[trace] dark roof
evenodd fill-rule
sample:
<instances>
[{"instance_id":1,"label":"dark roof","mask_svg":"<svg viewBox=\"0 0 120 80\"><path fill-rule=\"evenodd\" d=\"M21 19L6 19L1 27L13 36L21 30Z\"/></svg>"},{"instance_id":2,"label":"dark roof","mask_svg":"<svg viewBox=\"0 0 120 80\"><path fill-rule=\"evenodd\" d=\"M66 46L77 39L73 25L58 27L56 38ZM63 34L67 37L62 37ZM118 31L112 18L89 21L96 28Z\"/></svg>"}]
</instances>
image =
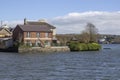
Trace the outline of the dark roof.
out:
<instances>
[{"instance_id":1,"label":"dark roof","mask_svg":"<svg viewBox=\"0 0 120 80\"><path fill-rule=\"evenodd\" d=\"M71 40L73 41L77 41L78 40L74 37L73 36Z\"/></svg>"},{"instance_id":2,"label":"dark roof","mask_svg":"<svg viewBox=\"0 0 120 80\"><path fill-rule=\"evenodd\" d=\"M38 32L38 31L51 32L51 29L54 29L46 25L16 25L18 26L24 31L34 31Z\"/></svg>"},{"instance_id":3,"label":"dark roof","mask_svg":"<svg viewBox=\"0 0 120 80\"><path fill-rule=\"evenodd\" d=\"M47 26L53 29L55 28L55 27L45 22L36 21L38 22L32 21L27 21L27 25L36 25Z\"/></svg>"}]
</instances>

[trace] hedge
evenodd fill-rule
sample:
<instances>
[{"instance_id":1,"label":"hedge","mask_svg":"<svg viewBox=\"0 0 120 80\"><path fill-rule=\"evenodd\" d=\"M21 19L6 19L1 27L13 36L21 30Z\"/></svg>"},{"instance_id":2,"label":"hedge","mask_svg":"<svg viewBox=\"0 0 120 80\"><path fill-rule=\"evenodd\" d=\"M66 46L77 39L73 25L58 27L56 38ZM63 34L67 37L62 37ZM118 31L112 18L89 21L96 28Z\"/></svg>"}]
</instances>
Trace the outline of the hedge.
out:
<instances>
[{"instance_id":1,"label":"hedge","mask_svg":"<svg viewBox=\"0 0 120 80\"><path fill-rule=\"evenodd\" d=\"M97 43L87 43L73 42L69 42L69 45L68 45L71 51L97 51L101 49L101 45Z\"/></svg>"}]
</instances>

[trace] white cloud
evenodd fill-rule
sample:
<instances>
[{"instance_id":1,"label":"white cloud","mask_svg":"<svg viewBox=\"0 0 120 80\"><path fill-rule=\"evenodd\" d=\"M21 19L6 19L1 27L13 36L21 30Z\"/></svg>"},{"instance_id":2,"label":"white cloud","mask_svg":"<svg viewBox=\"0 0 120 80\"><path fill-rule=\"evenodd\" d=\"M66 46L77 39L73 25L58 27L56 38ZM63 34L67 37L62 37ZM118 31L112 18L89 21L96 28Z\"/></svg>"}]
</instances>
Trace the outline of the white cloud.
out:
<instances>
[{"instance_id":1,"label":"white cloud","mask_svg":"<svg viewBox=\"0 0 120 80\"><path fill-rule=\"evenodd\" d=\"M77 12L66 14L68 15L56 17L50 20L49 21L54 25L57 27L57 32L60 33L79 33L83 30L86 25L86 23L90 22L92 23L98 28L99 32L99 33L104 34L120 34L120 11L114 12L109 12L93 11L88 11L90 12L77 13Z\"/></svg>"},{"instance_id":2,"label":"white cloud","mask_svg":"<svg viewBox=\"0 0 120 80\"><path fill-rule=\"evenodd\" d=\"M120 11L113 12L109 12L95 11L88 11L90 12L86 12L78 13L79 12L68 13L68 14L64 16L60 16L47 20L47 21L57 27L57 33L80 33L83 29L84 31L84 28L88 22L90 22L94 24L98 29L100 34L116 34L120 35ZM23 20L18 20L20 21L5 21L4 23L8 24L10 27L14 27L18 24L23 24Z\"/></svg>"},{"instance_id":3,"label":"white cloud","mask_svg":"<svg viewBox=\"0 0 120 80\"><path fill-rule=\"evenodd\" d=\"M17 24L23 24L23 21L19 20L15 21L2 21L3 25L6 25L10 27L14 27L12 28L16 27Z\"/></svg>"}]
</instances>

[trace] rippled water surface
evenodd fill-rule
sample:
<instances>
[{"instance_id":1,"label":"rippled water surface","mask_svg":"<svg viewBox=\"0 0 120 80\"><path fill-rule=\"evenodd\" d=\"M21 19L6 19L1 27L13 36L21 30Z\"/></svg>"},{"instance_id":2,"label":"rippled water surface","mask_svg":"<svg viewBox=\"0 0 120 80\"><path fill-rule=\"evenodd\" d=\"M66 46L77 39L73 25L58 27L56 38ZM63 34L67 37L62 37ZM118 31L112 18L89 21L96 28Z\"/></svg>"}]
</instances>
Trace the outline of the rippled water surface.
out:
<instances>
[{"instance_id":1,"label":"rippled water surface","mask_svg":"<svg viewBox=\"0 0 120 80\"><path fill-rule=\"evenodd\" d=\"M0 80L120 80L120 45L103 45L103 48L112 48L110 49L103 49L100 51L82 52L77 52L59 53L55 53L43 54L39 53L31 54L24 54L12 53L8 53L0 52Z\"/></svg>"}]
</instances>

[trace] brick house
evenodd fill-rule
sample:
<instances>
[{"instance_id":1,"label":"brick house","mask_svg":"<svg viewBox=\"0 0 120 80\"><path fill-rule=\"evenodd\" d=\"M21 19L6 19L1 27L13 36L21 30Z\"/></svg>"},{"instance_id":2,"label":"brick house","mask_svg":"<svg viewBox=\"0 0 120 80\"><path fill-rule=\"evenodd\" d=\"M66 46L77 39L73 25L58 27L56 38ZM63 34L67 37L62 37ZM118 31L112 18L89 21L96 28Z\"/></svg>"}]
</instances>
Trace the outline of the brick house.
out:
<instances>
[{"instance_id":1,"label":"brick house","mask_svg":"<svg viewBox=\"0 0 120 80\"><path fill-rule=\"evenodd\" d=\"M23 43L27 45L39 47L42 47L51 46L52 41L56 39L56 27L53 26L44 21L27 21L25 18L24 20L24 24L22 25L17 25L15 29L13 31L13 41L16 42Z\"/></svg>"}]
</instances>

